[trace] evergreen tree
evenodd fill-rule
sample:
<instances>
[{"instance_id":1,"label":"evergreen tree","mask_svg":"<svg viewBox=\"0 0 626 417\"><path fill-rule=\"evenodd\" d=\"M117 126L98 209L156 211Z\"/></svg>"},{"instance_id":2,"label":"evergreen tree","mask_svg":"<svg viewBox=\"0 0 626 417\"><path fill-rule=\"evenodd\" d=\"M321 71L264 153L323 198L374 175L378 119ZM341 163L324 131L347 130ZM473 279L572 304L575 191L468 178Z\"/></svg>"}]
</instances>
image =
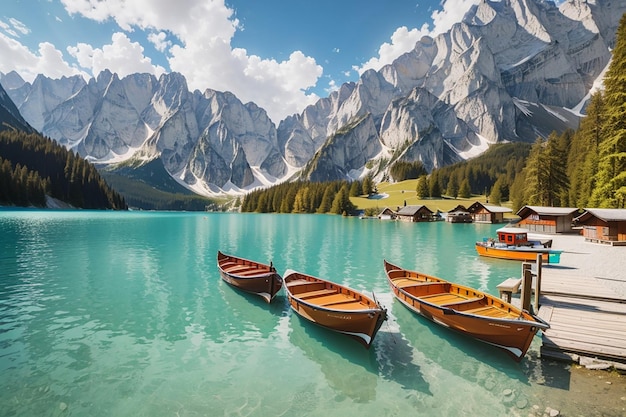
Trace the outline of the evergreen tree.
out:
<instances>
[{"instance_id":1,"label":"evergreen tree","mask_svg":"<svg viewBox=\"0 0 626 417\"><path fill-rule=\"evenodd\" d=\"M441 196L441 186L439 180L439 175L438 171L434 171L430 176L429 181L429 191L430 197L435 198L440 198Z\"/></svg>"},{"instance_id":2,"label":"evergreen tree","mask_svg":"<svg viewBox=\"0 0 626 417\"><path fill-rule=\"evenodd\" d=\"M538 138L532 148L523 171L523 174L526 180L523 192L523 200L530 205L537 205L544 206L547 199L545 193L548 186L547 181L548 176L546 170L546 165L544 161L545 156L544 151L544 146L545 142L542 138Z\"/></svg>"},{"instance_id":3,"label":"evergreen tree","mask_svg":"<svg viewBox=\"0 0 626 417\"><path fill-rule=\"evenodd\" d=\"M548 177L547 181L549 185L547 192L547 205L557 207L561 207L567 204L567 196L569 188L569 180L567 174L567 154L569 146L569 133L565 132L559 136L555 131L549 135L545 150L546 154L546 162L548 165Z\"/></svg>"},{"instance_id":4,"label":"evergreen tree","mask_svg":"<svg viewBox=\"0 0 626 417\"><path fill-rule=\"evenodd\" d=\"M459 191L459 196L462 198L467 199L471 197L471 192L470 183L468 178L465 178L461 183Z\"/></svg>"},{"instance_id":5,"label":"evergreen tree","mask_svg":"<svg viewBox=\"0 0 626 417\"><path fill-rule=\"evenodd\" d=\"M456 175L451 175L448 181L446 192L447 195L454 198L457 198L459 193L459 188Z\"/></svg>"},{"instance_id":6,"label":"evergreen tree","mask_svg":"<svg viewBox=\"0 0 626 417\"><path fill-rule=\"evenodd\" d=\"M331 208L333 201L334 195L334 191L332 187L327 186L325 188L322 200L317 210L318 213L328 213L331 209Z\"/></svg>"},{"instance_id":7,"label":"evergreen tree","mask_svg":"<svg viewBox=\"0 0 626 417\"><path fill-rule=\"evenodd\" d=\"M335 197L331 206L330 212L334 214L341 214L345 215L349 214L355 210L355 206L351 202L349 199L349 191L347 185L344 184L337 193Z\"/></svg>"},{"instance_id":8,"label":"evergreen tree","mask_svg":"<svg viewBox=\"0 0 626 417\"><path fill-rule=\"evenodd\" d=\"M362 186L360 181L353 181L350 188L350 196L355 197L357 197L363 194L362 190Z\"/></svg>"},{"instance_id":9,"label":"evergreen tree","mask_svg":"<svg viewBox=\"0 0 626 417\"><path fill-rule=\"evenodd\" d=\"M421 175L418 179L416 187L417 198L422 199L426 198L430 196L429 188L428 179L426 175Z\"/></svg>"},{"instance_id":10,"label":"evergreen tree","mask_svg":"<svg viewBox=\"0 0 626 417\"><path fill-rule=\"evenodd\" d=\"M369 174L364 177L362 187L362 191L363 195L365 195L370 196L374 191L373 181L370 175Z\"/></svg>"},{"instance_id":11,"label":"evergreen tree","mask_svg":"<svg viewBox=\"0 0 626 417\"><path fill-rule=\"evenodd\" d=\"M598 170L598 147L602 140L604 126L604 100L601 91L592 95L586 109L588 115L582 119L578 130L571 137L571 142L568 153L567 173L570 183L567 202L567 206L578 207L587 207L593 190L595 186L595 176Z\"/></svg>"},{"instance_id":12,"label":"evergreen tree","mask_svg":"<svg viewBox=\"0 0 626 417\"><path fill-rule=\"evenodd\" d=\"M504 185L505 180L502 174L496 181L493 186L489 195L489 204L500 205L502 201L502 189Z\"/></svg>"},{"instance_id":13,"label":"evergreen tree","mask_svg":"<svg viewBox=\"0 0 626 417\"><path fill-rule=\"evenodd\" d=\"M595 176L595 186L593 190L590 203L595 206L601 207L622 208L626 207L626 13L621 18L616 36L616 42L611 63L604 79L604 90L605 118L602 140L598 147L599 158L598 163L598 170Z\"/></svg>"}]
</instances>

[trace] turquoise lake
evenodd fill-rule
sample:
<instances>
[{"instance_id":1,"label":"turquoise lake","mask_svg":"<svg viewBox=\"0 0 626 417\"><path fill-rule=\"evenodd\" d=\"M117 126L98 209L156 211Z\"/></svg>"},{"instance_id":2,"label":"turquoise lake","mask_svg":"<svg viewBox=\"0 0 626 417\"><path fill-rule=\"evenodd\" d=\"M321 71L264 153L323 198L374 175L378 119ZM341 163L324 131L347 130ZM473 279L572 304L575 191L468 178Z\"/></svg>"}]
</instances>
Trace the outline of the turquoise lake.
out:
<instances>
[{"instance_id":1,"label":"turquoise lake","mask_svg":"<svg viewBox=\"0 0 626 417\"><path fill-rule=\"evenodd\" d=\"M539 360L540 337L536 337L526 357L519 364L497 349L446 330L414 314L393 300L383 272L383 260L496 294L496 285L508 277L520 275L521 263L478 258L473 242L492 235L500 225L433 223L416 224L321 215L5 210L0 211L0 415L5 416L507 416L541 415L548 405L560 409L562 415L598 415L592 403L585 409L568 388L569 364ZM240 293L221 281L216 265L217 250L274 265L281 273L288 268L329 279L375 295L390 313L369 351L350 338L318 328L291 313L282 290L270 306L260 298Z\"/></svg>"}]
</instances>

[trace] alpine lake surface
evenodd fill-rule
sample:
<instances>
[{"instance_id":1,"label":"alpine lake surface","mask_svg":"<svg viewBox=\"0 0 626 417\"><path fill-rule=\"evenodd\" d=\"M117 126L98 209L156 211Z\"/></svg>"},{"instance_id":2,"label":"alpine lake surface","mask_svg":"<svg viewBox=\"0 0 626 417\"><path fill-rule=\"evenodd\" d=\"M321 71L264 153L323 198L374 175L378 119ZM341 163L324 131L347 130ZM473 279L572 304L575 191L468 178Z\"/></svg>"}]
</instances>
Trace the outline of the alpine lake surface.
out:
<instances>
[{"instance_id":1,"label":"alpine lake surface","mask_svg":"<svg viewBox=\"0 0 626 417\"><path fill-rule=\"evenodd\" d=\"M612 372L596 371L590 375L570 364L539 359L540 337L536 337L525 358L518 364L501 350L452 332L413 313L392 298L383 269L383 260L495 294L497 285L506 278L521 275L521 262L478 258L473 243L491 235L502 225L398 222L319 215L13 210L0 210L0 416L334 416L544 416L557 409L561 416L623 416L624 398L612 398L611 384L622 383ZM291 312L282 289L271 304L231 288L220 279L216 263L217 251L275 265L281 275L287 268L328 279L375 296L390 314L368 351L349 337L322 329Z\"/></svg>"}]
</instances>

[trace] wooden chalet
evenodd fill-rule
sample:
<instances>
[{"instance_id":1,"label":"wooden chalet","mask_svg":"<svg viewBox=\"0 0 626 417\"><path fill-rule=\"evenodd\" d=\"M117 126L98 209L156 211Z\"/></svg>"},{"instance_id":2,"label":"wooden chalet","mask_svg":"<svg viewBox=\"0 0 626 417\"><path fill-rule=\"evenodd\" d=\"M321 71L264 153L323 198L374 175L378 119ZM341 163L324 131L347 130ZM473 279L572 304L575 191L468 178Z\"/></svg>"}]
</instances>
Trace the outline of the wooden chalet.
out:
<instances>
[{"instance_id":1,"label":"wooden chalet","mask_svg":"<svg viewBox=\"0 0 626 417\"><path fill-rule=\"evenodd\" d=\"M422 222L429 221L433 220L433 211L424 205L419 205L415 206L409 205L401 208L396 212L396 216L397 220L411 222Z\"/></svg>"},{"instance_id":2,"label":"wooden chalet","mask_svg":"<svg viewBox=\"0 0 626 417\"><path fill-rule=\"evenodd\" d=\"M473 222L473 217L465 206L459 205L447 212L446 217L446 221L453 223L469 223Z\"/></svg>"},{"instance_id":3,"label":"wooden chalet","mask_svg":"<svg viewBox=\"0 0 626 417\"><path fill-rule=\"evenodd\" d=\"M586 241L610 244L611 245L626 245L626 209L608 209L586 208L584 213L574 219L576 225L582 226L582 231Z\"/></svg>"},{"instance_id":4,"label":"wooden chalet","mask_svg":"<svg viewBox=\"0 0 626 417\"><path fill-rule=\"evenodd\" d=\"M477 201L470 206L468 210L472 216L475 223L501 223L505 222L504 215L506 213L512 213L512 209L504 207L486 204Z\"/></svg>"},{"instance_id":5,"label":"wooden chalet","mask_svg":"<svg viewBox=\"0 0 626 417\"><path fill-rule=\"evenodd\" d=\"M382 210L383 211L377 215L378 219L383 220L395 220L396 218L396 212L388 207L387 207Z\"/></svg>"},{"instance_id":6,"label":"wooden chalet","mask_svg":"<svg viewBox=\"0 0 626 417\"><path fill-rule=\"evenodd\" d=\"M551 234L572 232L573 219L578 215L578 209L567 207L553 207L527 206L521 208L516 214L521 218L518 226L526 228L530 232L546 233Z\"/></svg>"}]
</instances>

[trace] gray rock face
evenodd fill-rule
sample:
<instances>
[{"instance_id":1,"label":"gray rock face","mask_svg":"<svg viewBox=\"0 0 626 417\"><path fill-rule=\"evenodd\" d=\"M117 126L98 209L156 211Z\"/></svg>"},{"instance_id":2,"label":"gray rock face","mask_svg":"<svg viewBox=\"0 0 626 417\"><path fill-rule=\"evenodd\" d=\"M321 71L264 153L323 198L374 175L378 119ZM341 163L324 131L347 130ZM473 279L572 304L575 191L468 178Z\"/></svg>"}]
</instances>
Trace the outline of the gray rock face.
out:
<instances>
[{"instance_id":1,"label":"gray rock face","mask_svg":"<svg viewBox=\"0 0 626 417\"><path fill-rule=\"evenodd\" d=\"M379 71L367 70L356 83L347 83L299 114L285 118L277 127L255 103L242 104L233 94L211 90L190 92L183 76L173 73L159 77L138 73L121 79L107 70L87 82L78 76L53 80L39 75L31 85L14 73L0 75L0 80L26 121L38 130L96 162L113 163L129 160L139 163L159 158L172 176L195 191L204 194L241 191L260 184L290 179L297 171L303 179L322 180L353 178L369 173L382 178L393 160L419 160L430 170L480 154L491 144L503 141L535 141L536 136L577 126L578 118L561 109L574 107L584 99L609 62L619 20L626 9L626 2L610 0L567 0L558 9L553 2L541 0L505 0L494 2L486 0L470 9L463 20L441 35L421 38L413 49Z\"/></svg>"}]
</instances>

